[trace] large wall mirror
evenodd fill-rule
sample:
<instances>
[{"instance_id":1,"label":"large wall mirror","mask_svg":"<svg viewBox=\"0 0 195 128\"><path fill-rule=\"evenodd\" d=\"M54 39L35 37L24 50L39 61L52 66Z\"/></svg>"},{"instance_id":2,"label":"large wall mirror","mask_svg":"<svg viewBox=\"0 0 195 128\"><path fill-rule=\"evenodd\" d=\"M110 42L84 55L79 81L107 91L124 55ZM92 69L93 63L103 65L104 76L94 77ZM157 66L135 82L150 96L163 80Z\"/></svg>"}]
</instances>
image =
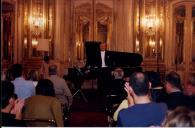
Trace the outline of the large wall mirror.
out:
<instances>
[{"instance_id":1,"label":"large wall mirror","mask_svg":"<svg viewBox=\"0 0 195 128\"><path fill-rule=\"evenodd\" d=\"M134 51L143 55L145 60L153 60L157 59L159 60L163 60L164 56L164 44L165 36L164 38L165 32L165 9L166 1L164 0L136 0L138 1L134 1L134 7L135 5L134 12Z\"/></svg>"},{"instance_id":2,"label":"large wall mirror","mask_svg":"<svg viewBox=\"0 0 195 128\"><path fill-rule=\"evenodd\" d=\"M195 45L195 8L194 4L191 3L193 2L183 2L175 5L173 9L173 32L174 48L175 52L174 61L176 65L184 65L193 62L194 64L195 60L195 51L194 53Z\"/></svg>"},{"instance_id":3,"label":"large wall mirror","mask_svg":"<svg viewBox=\"0 0 195 128\"><path fill-rule=\"evenodd\" d=\"M185 21L186 11L185 6L181 5L181 6L176 7L174 11L174 24L175 30L174 28L175 37L174 35L175 39L175 63L177 64L181 64L183 61L183 50L184 46L183 48L184 44L184 29Z\"/></svg>"},{"instance_id":4,"label":"large wall mirror","mask_svg":"<svg viewBox=\"0 0 195 128\"><path fill-rule=\"evenodd\" d=\"M25 0L23 1L24 9L24 27L23 42L24 54L23 52L24 58L39 57L41 57L43 52L47 52L51 57L53 57L54 49L54 41L53 43L54 37L53 38L54 33L55 9L54 10L55 4L55 0Z\"/></svg>"},{"instance_id":5,"label":"large wall mirror","mask_svg":"<svg viewBox=\"0 0 195 128\"><path fill-rule=\"evenodd\" d=\"M72 1L73 7L72 6L73 23L72 27L73 29L73 41L75 50L76 60L79 61L84 61L85 59L85 53L84 42L89 41L107 42L108 48L109 48L111 41L112 43L113 33L113 0L74 0Z\"/></svg>"},{"instance_id":6,"label":"large wall mirror","mask_svg":"<svg viewBox=\"0 0 195 128\"><path fill-rule=\"evenodd\" d=\"M14 27L15 21L14 17L15 19L14 5L13 3L3 2L2 5L1 23L1 51L2 59L3 63L2 63L3 65L12 64L14 59L13 58L14 53L13 55L14 42Z\"/></svg>"}]
</instances>

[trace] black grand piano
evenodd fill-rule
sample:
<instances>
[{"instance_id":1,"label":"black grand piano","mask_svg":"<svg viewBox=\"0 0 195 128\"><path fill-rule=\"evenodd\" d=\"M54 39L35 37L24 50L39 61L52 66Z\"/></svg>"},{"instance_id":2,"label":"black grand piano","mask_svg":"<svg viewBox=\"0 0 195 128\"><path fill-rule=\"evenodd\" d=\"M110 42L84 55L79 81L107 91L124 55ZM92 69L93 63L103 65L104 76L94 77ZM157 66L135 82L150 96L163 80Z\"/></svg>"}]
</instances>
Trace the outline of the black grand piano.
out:
<instances>
[{"instance_id":1,"label":"black grand piano","mask_svg":"<svg viewBox=\"0 0 195 128\"><path fill-rule=\"evenodd\" d=\"M100 46L100 42L97 42L91 41L89 42L85 42L85 46L86 62L85 67L79 68L75 66L75 67L69 69L68 74L65 79L71 81L75 86L77 91L75 92L73 96L77 94L80 92L84 99L87 101L82 91L81 90L81 86L84 80L87 79L92 79L96 78L103 82L106 85L100 86L98 84L98 88L101 88L100 90L107 90L104 88L106 87L109 91L110 89L109 85L111 85L110 80L112 79L111 72L112 71L116 68L122 68L125 76L129 76L134 72L138 71L142 71L142 67L140 66L143 60L142 55L135 53L122 52L110 51L106 51L105 60L107 66L106 71L101 69L101 59ZM122 92L124 89L123 88L122 86ZM101 87L104 87L103 89Z\"/></svg>"},{"instance_id":2,"label":"black grand piano","mask_svg":"<svg viewBox=\"0 0 195 128\"><path fill-rule=\"evenodd\" d=\"M106 51L106 55L105 60L107 66L112 70L118 67L123 68L125 75L129 75L134 72L137 71L142 71L141 62L142 64L143 58L141 54L133 53L124 52L110 51ZM86 67L92 68L96 67L100 67L101 63L100 46L100 42L85 42L86 60Z\"/></svg>"},{"instance_id":3,"label":"black grand piano","mask_svg":"<svg viewBox=\"0 0 195 128\"><path fill-rule=\"evenodd\" d=\"M135 53L122 52L112 51L106 51L105 54L105 62L108 67L106 69L101 68L101 57L100 46L100 42L85 42L86 60L86 68L90 67L89 68L89 70L92 71L91 76L89 74L89 77L93 76L97 77L97 78L99 82L98 87L101 92L105 97L106 101L106 105L105 103L107 113L111 118L116 108L116 104L120 104L122 100L126 98L127 97L127 93L124 89L124 83L127 82L123 79L116 79L111 76L111 72L115 69L118 68L122 68L124 72L124 77L128 77L133 73L137 71L142 71L141 62L142 64L143 59L142 55Z\"/></svg>"}]
</instances>

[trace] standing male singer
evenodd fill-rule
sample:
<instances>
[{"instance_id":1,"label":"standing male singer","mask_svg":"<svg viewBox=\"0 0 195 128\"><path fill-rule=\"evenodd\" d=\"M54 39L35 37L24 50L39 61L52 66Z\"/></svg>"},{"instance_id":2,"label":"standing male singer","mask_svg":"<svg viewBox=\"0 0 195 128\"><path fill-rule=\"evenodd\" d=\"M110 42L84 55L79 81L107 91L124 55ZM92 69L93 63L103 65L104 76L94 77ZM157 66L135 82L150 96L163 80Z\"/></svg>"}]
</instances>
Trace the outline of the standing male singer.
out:
<instances>
[{"instance_id":1,"label":"standing male singer","mask_svg":"<svg viewBox=\"0 0 195 128\"><path fill-rule=\"evenodd\" d=\"M87 71L91 76L95 76L98 80L98 91L102 94L108 91L105 90L107 90L110 76L109 57L109 51L105 50L107 49L107 47L106 43L90 42L86 42L86 46L85 44L86 50L86 58L87 56L86 68L88 69Z\"/></svg>"},{"instance_id":2,"label":"standing male singer","mask_svg":"<svg viewBox=\"0 0 195 128\"><path fill-rule=\"evenodd\" d=\"M98 89L101 93L106 94L107 94L108 90L109 92L109 88L111 73L110 75L111 71L111 70L108 63L109 57L108 52L110 51L107 51L107 44L105 43L101 43L100 46L100 54L101 60L98 61L102 62L100 64L102 65L98 66L101 68L99 68L98 83Z\"/></svg>"}]
</instances>

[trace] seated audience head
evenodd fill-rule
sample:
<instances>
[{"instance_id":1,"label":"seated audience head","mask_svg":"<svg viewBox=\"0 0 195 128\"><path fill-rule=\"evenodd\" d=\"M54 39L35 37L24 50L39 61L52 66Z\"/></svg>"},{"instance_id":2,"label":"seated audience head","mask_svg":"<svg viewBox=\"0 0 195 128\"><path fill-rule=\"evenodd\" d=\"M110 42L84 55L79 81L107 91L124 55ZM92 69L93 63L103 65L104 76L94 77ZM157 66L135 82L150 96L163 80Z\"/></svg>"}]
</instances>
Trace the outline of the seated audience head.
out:
<instances>
[{"instance_id":1,"label":"seated audience head","mask_svg":"<svg viewBox=\"0 0 195 128\"><path fill-rule=\"evenodd\" d=\"M5 69L2 69L1 74L1 80L5 80L6 76L6 72Z\"/></svg>"},{"instance_id":2,"label":"seated audience head","mask_svg":"<svg viewBox=\"0 0 195 128\"><path fill-rule=\"evenodd\" d=\"M150 84L148 78L144 73L140 72L135 72L137 73L133 73L130 79L130 84L134 92L137 96L143 96L148 95L150 87Z\"/></svg>"},{"instance_id":3,"label":"seated audience head","mask_svg":"<svg viewBox=\"0 0 195 128\"><path fill-rule=\"evenodd\" d=\"M124 76L124 72L122 68L117 68L113 71L113 75L115 79L122 79Z\"/></svg>"},{"instance_id":4,"label":"seated audience head","mask_svg":"<svg viewBox=\"0 0 195 128\"><path fill-rule=\"evenodd\" d=\"M146 72L147 75L149 80L151 83L151 87L153 88L161 86L161 81L160 74L156 72L152 71L148 72Z\"/></svg>"},{"instance_id":5,"label":"seated audience head","mask_svg":"<svg viewBox=\"0 0 195 128\"><path fill-rule=\"evenodd\" d=\"M103 43L100 43L100 49L101 51L105 51L107 48L107 44L105 42L101 42Z\"/></svg>"},{"instance_id":6,"label":"seated audience head","mask_svg":"<svg viewBox=\"0 0 195 128\"><path fill-rule=\"evenodd\" d=\"M169 93L173 92L175 90L182 90L181 81L179 74L173 71L169 73L166 75L165 82L166 80L165 86L166 92Z\"/></svg>"},{"instance_id":7,"label":"seated audience head","mask_svg":"<svg viewBox=\"0 0 195 128\"><path fill-rule=\"evenodd\" d=\"M22 76L23 72L23 68L21 64L14 64L11 69L12 75L14 79Z\"/></svg>"},{"instance_id":8,"label":"seated audience head","mask_svg":"<svg viewBox=\"0 0 195 128\"><path fill-rule=\"evenodd\" d=\"M175 110L171 111L168 113L166 118L163 124L163 126L168 127L194 127L195 125L195 112L190 110L190 109L183 107L177 107Z\"/></svg>"},{"instance_id":9,"label":"seated audience head","mask_svg":"<svg viewBox=\"0 0 195 128\"><path fill-rule=\"evenodd\" d=\"M2 87L1 85L2 93L1 91L2 95L1 94L2 97L1 102L2 100L1 104L2 102L1 106L1 110L2 109L8 106L12 107L14 104L15 97L14 92L14 86L11 82L7 81L2 81Z\"/></svg>"},{"instance_id":10,"label":"seated audience head","mask_svg":"<svg viewBox=\"0 0 195 128\"><path fill-rule=\"evenodd\" d=\"M191 96L195 96L195 73L190 73L188 79L185 92L186 92L187 95Z\"/></svg>"},{"instance_id":11,"label":"seated audience head","mask_svg":"<svg viewBox=\"0 0 195 128\"><path fill-rule=\"evenodd\" d=\"M50 59L50 57L46 55L45 57L44 55L44 61L47 63L49 63Z\"/></svg>"},{"instance_id":12,"label":"seated audience head","mask_svg":"<svg viewBox=\"0 0 195 128\"><path fill-rule=\"evenodd\" d=\"M28 75L28 79L34 81L38 81L38 71L34 70L31 70Z\"/></svg>"},{"instance_id":13,"label":"seated audience head","mask_svg":"<svg viewBox=\"0 0 195 128\"><path fill-rule=\"evenodd\" d=\"M6 71L5 76L5 80L10 81L14 80L13 79L12 72L10 68L9 67Z\"/></svg>"},{"instance_id":14,"label":"seated audience head","mask_svg":"<svg viewBox=\"0 0 195 128\"><path fill-rule=\"evenodd\" d=\"M49 75L56 75L57 73L57 66L55 65L50 65L49 68Z\"/></svg>"},{"instance_id":15,"label":"seated audience head","mask_svg":"<svg viewBox=\"0 0 195 128\"><path fill-rule=\"evenodd\" d=\"M50 80L46 79L41 79L43 80L39 80L37 85L36 88L36 95L40 95L49 96L55 97L54 87L52 82Z\"/></svg>"}]
</instances>

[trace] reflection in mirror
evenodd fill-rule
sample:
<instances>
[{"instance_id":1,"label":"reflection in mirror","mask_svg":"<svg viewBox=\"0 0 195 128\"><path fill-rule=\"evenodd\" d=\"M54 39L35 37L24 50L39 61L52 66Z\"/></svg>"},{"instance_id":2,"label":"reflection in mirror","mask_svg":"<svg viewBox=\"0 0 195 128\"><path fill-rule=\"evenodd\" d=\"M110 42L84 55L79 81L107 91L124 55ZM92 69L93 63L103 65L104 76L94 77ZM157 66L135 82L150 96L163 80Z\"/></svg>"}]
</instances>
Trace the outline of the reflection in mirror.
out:
<instances>
[{"instance_id":1,"label":"reflection in mirror","mask_svg":"<svg viewBox=\"0 0 195 128\"><path fill-rule=\"evenodd\" d=\"M107 26L103 24L102 25L99 21L97 24L98 28L98 33L97 31L98 35L97 39L98 37L98 41L102 42L106 42L107 40Z\"/></svg>"},{"instance_id":2,"label":"reflection in mirror","mask_svg":"<svg viewBox=\"0 0 195 128\"><path fill-rule=\"evenodd\" d=\"M155 60L153 59L159 60L163 60L164 40L164 30L165 24L164 26L165 18L165 0L140 0L134 2L135 9L133 10L135 11L134 16L134 31L135 29L134 38L134 50L135 52L143 54L144 58L148 59L149 60Z\"/></svg>"},{"instance_id":3,"label":"reflection in mirror","mask_svg":"<svg viewBox=\"0 0 195 128\"><path fill-rule=\"evenodd\" d=\"M107 43L109 49L110 44L113 40L112 41L113 30L112 32L113 18L113 0L81 0L74 0L73 3L73 18L74 22L73 27L73 31L74 35L73 36L73 40L75 51L76 57L76 61L79 61L79 63L85 60L85 53L84 42L89 41L94 41L103 42Z\"/></svg>"},{"instance_id":4,"label":"reflection in mirror","mask_svg":"<svg viewBox=\"0 0 195 128\"><path fill-rule=\"evenodd\" d=\"M95 13L96 17L95 21L94 21L97 27L97 34L96 41L104 42L108 44L108 46L109 46L112 36L111 37L112 33L112 26L111 28L112 20L112 5L113 5L112 1L99 1L97 0L95 3L96 12Z\"/></svg>"},{"instance_id":5,"label":"reflection in mirror","mask_svg":"<svg viewBox=\"0 0 195 128\"><path fill-rule=\"evenodd\" d=\"M95 0L95 19L94 24L95 22L95 28L97 28L98 29L94 32L97 33L95 39L95 41L98 41L107 43L107 48L110 49L110 45L113 40L112 41L113 29L113 0Z\"/></svg>"},{"instance_id":6,"label":"reflection in mirror","mask_svg":"<svg viewBox=\"0 0 195 128\"><path fill-rule=\"evenodd\" d=\"M13 40L14 42L13 38L14 36L13 30L14 26L14 5L11 4L6 2L3 2L1 18L2 18L1 27L1 41L2 53L2 57L3 61L4 61L9 64L13 63L13 43L14 45Z\"/></svg>"},{"instance_id":7,"label":"reflection in mirror","mask_svg":"<svg viewBox=\"0 0 195 128\"><path fill-rule=\"evenodd\" d=\"M49 51L47 51L51 57L52 59L53 57L54 49L53 45L54 23L54 18L55 10L54 12L55 1L53 0L24 0L24 26L23 45L24 50L23 52L24 58L39 57L41 57L43 52L44 51L39 51L38 48L39 43L38 40L41 39L48 39L49 41Z\"/></svg>"},{"instance_id":8,"label":"reflection in mirror","mask_svg":"<svg viewBox=\"0 0 195 128\"><path fill-rule=\"evenodd\" d=\"M177 64L181 64L183 61L183 53L184 37L184 30L185 14L185 6L180 6L176 8L175 9L175 13L174 11L175 17L174 15L175 19L175 36L176 34L175 39L175 46L176 44L175 55L176 55L175 58L175 63Z\"/></svg>"},{"instance_id":9,"label":"reflection in mirror","mask_svg":"<svg viewBox=\"0 0 195 128\"><path fill-rule=\"evenodd\" d=\"M134 8L135 6L134 15L134 32L135 30L134 35L134 43L135 41L134 46L134 52L138 53L142 53L142 50L140 42L141 43L140 41L141 39L140 30L141 26L140 25L140 15L141 15L140 11L139 6L141 6L141 2L139 1L134 1Z\"/></svg>"}]
</instances>

